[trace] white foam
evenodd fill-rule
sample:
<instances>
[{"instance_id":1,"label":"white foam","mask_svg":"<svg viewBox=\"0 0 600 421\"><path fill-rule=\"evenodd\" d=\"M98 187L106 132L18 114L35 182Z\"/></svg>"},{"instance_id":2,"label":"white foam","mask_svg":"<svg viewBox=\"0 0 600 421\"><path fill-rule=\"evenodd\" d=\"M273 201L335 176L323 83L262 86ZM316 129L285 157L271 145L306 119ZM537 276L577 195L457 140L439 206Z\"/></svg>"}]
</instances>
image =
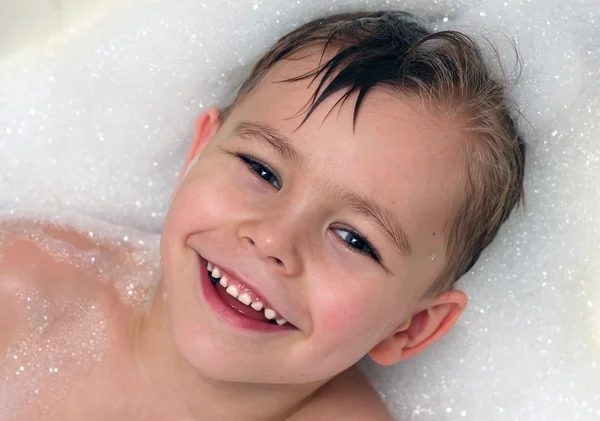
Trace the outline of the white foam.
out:
<instances>
[{"instance_id":1,"label":"white foam","mask_svg":"<svg viewBox=\"0 0 600 421\"><path fill-rule=\"evenodd\" d=\"M596 182L600 174L600 51L599 8L591 2L555 1L551 6L544 0L503 1L333 1L303 0L284 2L273 0L228 2L184 0L176 2L159 0L139 2L106 17L84 36L46 54L4 61L0 72L0 212L19 212L20 207L32 207L46 212L73 211L131 227L158 232L192 132L194 118L207 105L225 105L249 63L279 37L306 20L334 11L387 8L403 9L428 18L440 28L457 27L470 31L507 32L517 40L526 67L513 92L530 124L524 126L529 146L526 176L527 207L511 218L471 273L459 283L470 294L470 307L455 329L442 342L413 359L392 368L378 368L367 361L362 365L399 419L434 420L590 420L600 418L600 183ZM501 47L508 63L510 49Z\"/></svg>"},{"instance_id":2,"label":"white foam","mask_svg":"<svg viewBox=\"0 0 600 421\"><path fill-rule=\"evenodd\" d=\"M102 361L107 345L106 320L105 309L84 299L72 301L61 301L45 299L36 289L15 293L14 301L19 311L17 322L20 331L8 344L5 357L0 365L0 420L5 421L41 417L51 419L55 411L44 402L56 402L66 398L77 381L88 376L95 363Z\"/></svg>"}]
</instances>

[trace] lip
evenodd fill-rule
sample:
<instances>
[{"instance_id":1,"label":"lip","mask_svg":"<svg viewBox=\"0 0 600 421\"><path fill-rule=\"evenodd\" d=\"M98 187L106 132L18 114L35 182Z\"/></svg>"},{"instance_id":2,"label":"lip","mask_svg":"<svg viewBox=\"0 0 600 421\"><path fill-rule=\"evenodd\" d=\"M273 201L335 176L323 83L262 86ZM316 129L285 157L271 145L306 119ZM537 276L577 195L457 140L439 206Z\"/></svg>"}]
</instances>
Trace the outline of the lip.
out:
<instances>
[{"instance_id":1,"label":"lip","mask_svg":"<svg viewBox=\"0 0 600 421\"><path fill-rule=\"evenodd\" d=\"M276 333L288 332L296 329L290 325L286 325L280 326L262 322L248 318L237 311L226 303L222 299L218 294L215 288L209 280L206 266L207 262L198 253L198 259L199 265L201 294L212 310L219 316L230 324L239 328L246 330L261 332Z\"/></svg>"}]
</instances>

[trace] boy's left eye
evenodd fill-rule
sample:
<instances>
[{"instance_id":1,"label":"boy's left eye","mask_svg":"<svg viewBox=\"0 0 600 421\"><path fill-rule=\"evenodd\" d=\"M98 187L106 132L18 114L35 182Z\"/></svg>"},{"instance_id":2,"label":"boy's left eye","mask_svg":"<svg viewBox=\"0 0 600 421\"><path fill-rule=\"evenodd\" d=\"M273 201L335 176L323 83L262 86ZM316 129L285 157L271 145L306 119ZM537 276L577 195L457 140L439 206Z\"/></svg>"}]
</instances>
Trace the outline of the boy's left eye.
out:
<instances>
[{"instance_id":1,"label":"boy's left eye","mask_svg":"<svg viewBox=\"0 0 600 421\"><path fill-rule=\"evenodd\" d=\"M377 262L380 262L379 254L376 250L365 237L353 231L347 229L339 228L332 229L353 251L367 255Z\"/></svg>"},{"instance_id":2,"label":"boy's left eye","mask_svg":"<svg viewBox=\"0 0 600 421\"><path fill-rule=\"evenodd\" d=\"M256 175L279 190L281 189L281 187L277 175L266 165L255 159L245 155L240 154L236 155L246 164L250 170Z\"/></svg>"}]
</instances>

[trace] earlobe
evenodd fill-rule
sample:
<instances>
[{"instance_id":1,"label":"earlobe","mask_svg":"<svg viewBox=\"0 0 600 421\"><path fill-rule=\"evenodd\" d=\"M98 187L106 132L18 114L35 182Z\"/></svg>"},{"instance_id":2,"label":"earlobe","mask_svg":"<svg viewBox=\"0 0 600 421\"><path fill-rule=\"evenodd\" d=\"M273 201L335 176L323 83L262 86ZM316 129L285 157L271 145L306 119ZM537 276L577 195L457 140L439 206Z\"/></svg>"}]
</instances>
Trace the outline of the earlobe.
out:
<instances>
[{"instance_id":1,"label":"earlobe","mask_svg":"<svg viewBox=\"0 0 600 421\"><path fill-rule=\"evenodd\" d=\"M405 331L395 332L394 335L385 339L370 350L368 354L373 361L380 365L387 366L395 364L403 359L403 353L408 341L408 336Z\"/></svg>"},{"instance_id":2,"label":"earlobe","mask_svg":"<svg viewBox=\"0 0 600 421\"><path fill-rule=\"evenodd\" d=\"M420 311L407 320L398 327L392 336L385 339L377 345L369 352L369 356L377 363L383 365L391 365L416 355L437 341L450 330L466 306L468 300L464 292L451 290L442 294L429 304L427 308Z\"/></svg>"},{"instance_id":3,"label":"earlobe","mask_svg":"<svg viewBox=\"0 0 600 421\"><path fill-rule=\"evenodd\" d=\"M180 182L184 180L187 176L191 170L199 160L199 156L195 156L189 163L186 168L184 174L181 176L180 181Z\"/></svg>"}]
</instances>

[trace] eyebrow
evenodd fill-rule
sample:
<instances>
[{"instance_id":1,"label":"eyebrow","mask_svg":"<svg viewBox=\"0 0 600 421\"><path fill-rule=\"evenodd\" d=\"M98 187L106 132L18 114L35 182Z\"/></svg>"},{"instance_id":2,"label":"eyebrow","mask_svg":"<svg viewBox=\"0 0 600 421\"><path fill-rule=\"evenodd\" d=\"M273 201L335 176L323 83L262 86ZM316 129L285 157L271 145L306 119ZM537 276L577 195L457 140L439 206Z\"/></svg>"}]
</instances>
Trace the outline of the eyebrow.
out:
<instances>
[{"instance_id":1,"label":"eyebrow","mask_svg":"<svg viewBox=\"0 0 600 421\"><path fill-rule=\"evenodd\" d=\"M374 200L370 198L361 196L353 192L342 192L342 200L346 202L356 213L374 221L388 238L397 248L401 255L406 257L412 253L412 248L408 240L408 236L394 216L392 211L380 205Z\"/></svg>"},{"instance_id":2,"label":"eyebrow","mask_svg":"<svg viewBox=\"0 0 600 421\"><path fill-rule=\"evenodd\" d=\"M249 141L257 141L262 144L272 148L279 154L284 157L297 163L302 163L303 159L301 153L293 145L292 140L273 127L265 123L248 121L241 121L236 126L234 130L234 134Z\"/></svg>"},{"instance_id":3,"label":"eyebrow","mask_svg":"<svg viewBox=\"0 0 600 421\"><path fill-rule=\"evenodd\" d=\"M402 256L409 256L412 252L412 248L404 231L391 210L382 206L371 198L359 195L354 192L337 190L340 198L352 208L355 213L373 221L396 247ZM275 128L265 123L244 120L238 123L234 130L234 134L246 140L257 142L273 149L283 157L298 163L303 163L303 156L294 146L291 139L280 132Z\"/></svg>"}]
</instances>

